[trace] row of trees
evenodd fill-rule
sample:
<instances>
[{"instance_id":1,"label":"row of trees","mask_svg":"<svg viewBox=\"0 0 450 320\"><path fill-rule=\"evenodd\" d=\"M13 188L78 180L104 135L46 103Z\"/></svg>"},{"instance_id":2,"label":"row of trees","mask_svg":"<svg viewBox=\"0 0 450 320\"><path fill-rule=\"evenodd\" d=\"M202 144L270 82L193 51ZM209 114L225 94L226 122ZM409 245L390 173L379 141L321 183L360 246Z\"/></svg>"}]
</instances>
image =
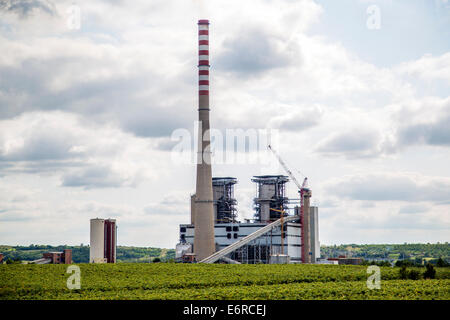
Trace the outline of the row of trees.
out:
<instances>
[{"instance_id":1,"label":"row of trees","mask_svg":"<svg viewBox=\"0 0 450 320\"><path fill-rule=\"evenodd\" d=\"M321 246L321 254L329 257L341 255L351 255L355 257L361 257L365 259L386 259L391 258L403 260L417 257L424 258L433 258L437 259L440 257L446 258L450 257L450 244L447 242L444 243L428 244L369 244L365 245L353 244L326 246Z\"/></svg>"},{"instance_id":2,"label":"row of trees","mask_svg":"<svg viewBox=\"0 0 450 320\"><path fill-rule=\"evenodd\" d=\"M90 248L87 246L61 246L39 245L31 245L29 246L17 246L9 247L3 246L4 261L11 263L20 263L20 261L30 261L42 258L42 253L50 251L62 251L65 249L72 249L72 259L74 263L89 263L89 252ZM168 250L157 248L129 247L118 246L117 249L117 262L151 262L156 258L163 262L167 261L175 257L175 250Z\"/></svg>"},{"instance_id":3,"label":"row of trees","mask_svg":"<svg viewBox=\"0 0 450 320\"><path fill-rule=\"evenodd\" d=\"M409 267L422 267L424 266L423 261L422 259L415 259L413 260L408 259L404 260L397 260L395 264L395 266L400 267L404 267L402 266ZM449 267L450 265L449 263L440 257L438 259L434 259L430 260L427 261L427 264L435 265L438 267Z\"/></svg>"},{"instance_id":4,"label":"row of trees","mask_svg":"<svg viewBox=\"0 0 450 320\"><path fill-rule=\"evenodd\" d=\"M362 260L364 261L360 264L363 265L368 265L366 266L372 265L376 265L381 267L385 266L390 267L391 265L392 264L388 261L379 261L371 260L373 261L366 260Z\"/></svg>"},{"instance_id":5,"label":"row of trees","mask_svg":"<svg viewBox=\"0 0 450 320\"><path fill-rule=\"evenodd\" d=\"M416 280L420 279L422 275L423 279L435 279L436 275L436 271L433 266L432 264L428 263L426 266L426 270L421 274L418 270L412 269L413 270L408 270L406 266L404 265L401 267L399 271L400 279L405 279Z\"/></svg>"}]
</instances>

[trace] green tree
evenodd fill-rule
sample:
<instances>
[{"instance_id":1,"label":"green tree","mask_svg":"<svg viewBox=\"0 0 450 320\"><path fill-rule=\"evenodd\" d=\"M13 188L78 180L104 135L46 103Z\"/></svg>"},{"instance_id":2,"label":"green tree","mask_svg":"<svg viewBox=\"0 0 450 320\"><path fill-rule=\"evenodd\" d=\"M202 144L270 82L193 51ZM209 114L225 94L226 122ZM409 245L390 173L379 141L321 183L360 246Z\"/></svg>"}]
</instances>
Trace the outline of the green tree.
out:
<instances>
[{"instance_id":1,"label":"green tree","mask_svg":"<svg viewBox=\"0 0 450 320\"><path fill-rule=\"evenodd\" d=\"M436 271L433 266L429 263L427 263L425 272L423 274L424 279L435 279Z\"/></svg>"},{"instance_id":2,"label":"green tree","mask_svg":"<svg viewBox=\"0 0 450 320\"><path fill-rule=\"evenodd\" d=\"M436 263L436 266L439 267L447 267L450 265L447 262L442 259L442 257L439 257L439 258Z\"/></svg>"},{"instance_id":3,"label":"green tree","mask_svg":"<svg viewBox=\"0 0 450 320\"><path fill-rule=\"evenodd\" d=\"M400 279L406 280L407 278L408 280L408 272L406 266L407 265L402 265L400 271L399 269L399 273Z\"/></svg>"},{"instance_id":4,"label":"green tree","mask_svg":"<svg viewBox=\"0 0 450 320\"><path fill-rule=\"evenodd\" d=\"M417 280L420 278L420 274L419 271L415 270L410 270L408 274L408 278L412 280Z\"/></svg>"}]
</instances>

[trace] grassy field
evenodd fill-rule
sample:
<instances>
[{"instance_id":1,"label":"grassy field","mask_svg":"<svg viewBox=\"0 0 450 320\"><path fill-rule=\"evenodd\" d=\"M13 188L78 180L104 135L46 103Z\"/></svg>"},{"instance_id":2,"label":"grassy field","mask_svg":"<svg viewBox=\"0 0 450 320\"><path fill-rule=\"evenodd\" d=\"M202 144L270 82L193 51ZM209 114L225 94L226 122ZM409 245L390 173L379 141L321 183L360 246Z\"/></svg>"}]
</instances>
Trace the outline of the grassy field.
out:
<instances>
[{"instance_id":1,"label":"grassy field","mask_svg":"<svg viewBox=\"0 0 450 320\"><path fill-rule=\"evenodd\" d=\"M0 299L218 299L446 299L450 299L450 268L437 268L436 279L430 280L399 280L399 268L381 267L381 289L369 290L366 285L367 275L365 266L323 265L210 265L158 263L156 264L78 264L81 270L81 289L69 290L66 285L69 276L66 272L67 265L0 265Z\"/></svg>"}]
</instances>

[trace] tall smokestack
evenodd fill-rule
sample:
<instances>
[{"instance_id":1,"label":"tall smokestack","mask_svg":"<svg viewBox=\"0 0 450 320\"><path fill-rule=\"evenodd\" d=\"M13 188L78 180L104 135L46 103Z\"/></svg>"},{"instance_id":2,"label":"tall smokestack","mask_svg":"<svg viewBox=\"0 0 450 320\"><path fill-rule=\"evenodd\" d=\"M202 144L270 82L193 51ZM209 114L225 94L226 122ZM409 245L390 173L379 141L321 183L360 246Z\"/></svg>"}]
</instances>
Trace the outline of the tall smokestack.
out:
<instances>
[{"instance_id":1,"label":"tall smokestack","mask_svg":"<svg viewBox=\"0 0 450 320\"><path fill-rule=\"evenodd\" d=\"M215 252L214 231L214 220L211 163L211 155L209 147L210 143L209 100L209 20L198 20L199 40L199 60L198 64L199 74L199 124L197 166L196 194L195 198L194 241L194 252L198 261L202 260Z\"/></svg>"},{"instance_id":2,"label":"tall smokestack","mask_svg":"<svg viewBox=\"0 0 450 320\"><path fill-rule=\"evenodd\" d=\"M311 191L308 189L304 189L301 196L303 197L303 201L302 224L302 263L311 263L311 241L310 228L311 230L310 221L310 205Z\"/></svg>"}]
</instances>

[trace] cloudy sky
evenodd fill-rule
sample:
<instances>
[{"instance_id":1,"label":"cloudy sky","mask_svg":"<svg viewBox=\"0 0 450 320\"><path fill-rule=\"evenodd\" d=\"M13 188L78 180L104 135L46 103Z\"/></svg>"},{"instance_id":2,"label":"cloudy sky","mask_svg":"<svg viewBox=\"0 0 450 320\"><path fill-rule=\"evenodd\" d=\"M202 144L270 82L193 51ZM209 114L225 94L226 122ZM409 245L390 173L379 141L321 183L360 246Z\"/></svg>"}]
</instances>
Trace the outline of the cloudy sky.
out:
<instances>
[{"instance_id":1,"label":"cloudy sky","mask_svg":"<svg viewBox=\"0 0 450 320\"><path fill-rule=\"evenodd\" d=\"M313 203L319 206L321 244L360 243L446 242L450 238L450 0L342 0L305 0L213 1L176 0L128 1L2 0L0 9L0 244L89 244L89 219L94 217L117 218L119 227L118 245L174 247L178 240L178 224L189 222L190 194L195 190L195 164L175 162L172 133L178 129L193 131L197 110L197 19L210 18L211 82L211 124L216 129L270 130L278 134L276 148L299 180L308 175L313 194ZM255 189L250 177L261 173L283 174L282 167L245 162L213 165L213 175L235 176L239 181L235 188L240 219L251 218ZM289 183L288 194L296 198L295 184Z\"/></svg>"}]
</instances>

